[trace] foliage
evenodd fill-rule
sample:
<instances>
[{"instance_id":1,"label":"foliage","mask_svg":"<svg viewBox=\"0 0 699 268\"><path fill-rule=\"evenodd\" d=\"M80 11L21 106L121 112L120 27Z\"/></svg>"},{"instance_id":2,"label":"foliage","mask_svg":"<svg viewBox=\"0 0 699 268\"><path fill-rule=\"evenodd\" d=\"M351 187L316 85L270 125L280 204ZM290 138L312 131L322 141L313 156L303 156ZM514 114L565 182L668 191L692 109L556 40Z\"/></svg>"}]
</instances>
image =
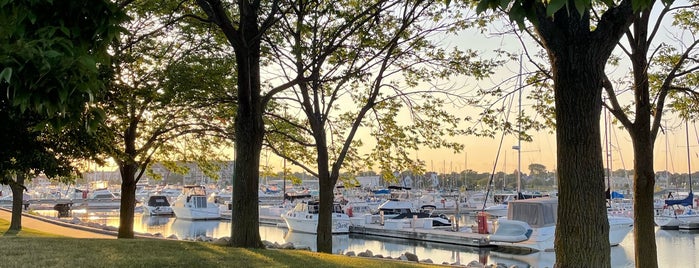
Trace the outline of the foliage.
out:
<instances>
[{"instance_id":1,"label":"foliage","mask_svg":"<svg viewBox=\"0 0 699 268\"><path fill-rule=\"evenodd\" d=\"M120 31L118 23L126 18L112 3L101 1L65 1L59 2L35 0L37 1L0 1L0 87L5 92L3 96L9 98L13 106L18 106L21 112L31 110L51 118L54 125L59 126L81 117L86 110L90 110L91 116L90 126L94 128L104 118L103 113L89 104L104 91L104 72L108 70L110 57L107 48L110 42L117 37Z\"/></svg>"}]
</instances>

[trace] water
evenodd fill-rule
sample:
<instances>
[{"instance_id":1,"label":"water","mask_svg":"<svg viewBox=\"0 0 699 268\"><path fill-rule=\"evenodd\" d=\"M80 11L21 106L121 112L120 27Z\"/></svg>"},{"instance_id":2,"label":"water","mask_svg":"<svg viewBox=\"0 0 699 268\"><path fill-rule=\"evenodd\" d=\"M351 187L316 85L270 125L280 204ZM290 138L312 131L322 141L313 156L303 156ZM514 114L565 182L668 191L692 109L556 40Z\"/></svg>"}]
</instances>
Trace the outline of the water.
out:
<instances>
[{"instance_id":1,"label":"water","mask_svg":"<svg viewBox=\"0 0 699 268\"><path fill-rule=\"evenodd\" d=\"M435 263L441 263L445 262L466 264L474 260L486 264L503 263L508 266L515 265L522 267L553 267L556 255L552 252L541 252L523 255L496 249L482 248L435 243L353 234L346 235L334 235L333 240L333 249L335 253L345 253L351 251L358 253L369 249L375 254L386 256L397 257L406 252L410 252L417 255L421 259L430 259ZM229 221L193 221L178 219L171 217L143 216L137 213L134 222L134 231L142 233L159 233L166 237L174 234L181 239L186 238L193 238L202 235L215 238L230 236L231 225ZM699 267L699 233L659 230L656 233L659 267ZM298 246L307 246L315 250L315 235L310 234L290 232L284 228L262 225L260 229L261 239L279 243L291 242ZM612 267L634 267L633 233L630 233L619 246L611 248ZM94 222L111 226L119 226L118 211L105 211L91 212L75 210L73 216L87 222ZM38 211L41 215L56 216L56 211ZM461 219L468 225L472 224L472 219L465 217Z\"/></svg>"}]
</instances>

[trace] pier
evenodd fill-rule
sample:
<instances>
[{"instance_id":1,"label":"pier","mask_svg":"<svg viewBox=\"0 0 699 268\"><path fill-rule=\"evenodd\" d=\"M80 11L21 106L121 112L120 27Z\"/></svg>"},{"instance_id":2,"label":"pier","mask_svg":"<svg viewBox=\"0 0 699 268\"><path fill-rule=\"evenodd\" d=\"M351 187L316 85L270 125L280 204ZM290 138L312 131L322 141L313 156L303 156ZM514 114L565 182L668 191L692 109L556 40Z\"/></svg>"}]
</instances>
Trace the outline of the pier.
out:
<instances>
[{"instance_id":1,"label":"pier","mask_svg":"<svg viewBox=\"0 0 699 268\"><path fill-rule=\"evenodd\" d=\"M454 231L452 226L426 228L422 227L401 227L397 226L398 222L386 221L384 225L376 223L362 224L355 224L350 227L350 234L356 234L395 238L428 242L433 242L475 247L494 247L488 243L487 234L481 234L472 232ZM260 215L260 224L272 225L284 228L286 224L282 218L278 216Z\"/></svg>"}]
</instances>

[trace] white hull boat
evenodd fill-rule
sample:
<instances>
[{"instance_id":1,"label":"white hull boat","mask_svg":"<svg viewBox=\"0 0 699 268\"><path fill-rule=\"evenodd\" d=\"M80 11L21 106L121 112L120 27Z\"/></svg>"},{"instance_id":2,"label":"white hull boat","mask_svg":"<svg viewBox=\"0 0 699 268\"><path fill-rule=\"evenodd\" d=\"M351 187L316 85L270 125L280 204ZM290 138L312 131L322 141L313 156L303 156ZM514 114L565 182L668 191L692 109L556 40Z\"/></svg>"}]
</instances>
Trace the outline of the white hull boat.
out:
<instances>
[{"instance_id":1,"label":"white hull boat","mask_svg":"<svg viewBox=\"0 0 699 268\"><path fill-rule=\"evenodd\" d=\"M285 221L290 231L298 232L311 233L315 234L317 231L319 211L319 205L317 201L311 201L307 203L299 203L291 210L281 215L281 216ZM333 204L332 221L332 233L335 234L349 233L349 228L351 224L349 216L345 214L339 204Z\"/></svg>"},{"instance_id":2,"label":"white hull boat","mask_svg":"<svg viewBox=\"0 0 699 268\"><path fill-rule=\"evenodd\" d=\"M221 215L218 205L207 201L207 196L203 186L184 186L182 194L176 200L171 207L176 217L182 219L193 220L197 220L220 219Z\"/></svg>"},{"instance_id":3,"label":"white hull boat","mask_svg":"<svg viewBox=\"0 0 699 268\"><path fill-rule=\"evenodd\" d=\"M158 195L152 195L154 196L149 196L147 200L145 205L143 206L144 210L144 214L152 216L169 215L173 215L174 213L170 204L166 196Z\"/></svg>"},{"instance_id":4,"label":"white hull boat","mask_svg":"<svg viewBox=\"0 0 699 268\"><path fill-rule=\"evenodd\" d=\"M557 213L558 200L554 198L536 198L532 199L519 200L510 202L509 206L507 219L502 218L498 220L497 228L494 233L488 237L491 244L497 246L510 247L533 251L553 251L554 247ZM633 220L626 217L622 217L608 216L610 228L609 229L609 239L610 245L615 246L621 243L623 240L633 228Z\"/></svg>"}]
</instances>

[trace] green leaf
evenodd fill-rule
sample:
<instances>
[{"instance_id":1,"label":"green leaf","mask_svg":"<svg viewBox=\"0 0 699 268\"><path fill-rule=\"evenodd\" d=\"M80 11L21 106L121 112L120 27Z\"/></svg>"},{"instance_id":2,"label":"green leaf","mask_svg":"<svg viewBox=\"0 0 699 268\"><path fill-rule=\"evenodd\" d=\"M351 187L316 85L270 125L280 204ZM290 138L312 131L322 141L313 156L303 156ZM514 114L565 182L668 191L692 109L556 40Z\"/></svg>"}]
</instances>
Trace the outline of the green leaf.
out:
<instances>
[{"instance_id":1,"label":"green leaf","mask_svg":"<svg viewBox=\"0 0 699 268\"><path fill-rule=\"evenodd\" d=\"M589 4L590 3L589 0L574 0L575 6L578 12L581 16L587 11L587 7Z\"/></svg>"},{"instance_id":2,"label":"green leaf","mask_svg":"<svg viewBox=\"0 0 699 268\"><path fill-rule=\"evenodd\" d=\"M550 17L564 6L566 5L567 1L565 0L553 0L551 1L550 1L546 9L546 15Z\"/></svg>"},{"instance_id":3,"label":"green leaf","mask_svg":"<svg viewBox=\"0 0 699 268\"><path fill-rule=\"evenodd\" d=\"M1 73L0 71L0 79L6 81L7 83L11 83L11 78L13 71L11 67L5 67Z\"/></svg>"}]
</instances>

